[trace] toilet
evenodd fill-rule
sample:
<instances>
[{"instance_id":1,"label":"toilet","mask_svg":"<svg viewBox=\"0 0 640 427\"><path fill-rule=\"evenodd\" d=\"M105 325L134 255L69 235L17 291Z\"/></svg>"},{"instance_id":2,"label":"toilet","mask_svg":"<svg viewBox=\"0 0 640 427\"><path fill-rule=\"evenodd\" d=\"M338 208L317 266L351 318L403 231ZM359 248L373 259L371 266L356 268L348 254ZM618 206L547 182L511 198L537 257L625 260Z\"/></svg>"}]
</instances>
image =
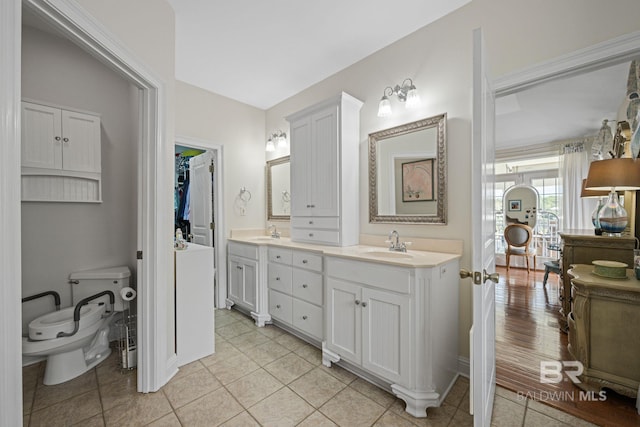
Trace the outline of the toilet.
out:
<instances>
[{"instance_id":1,"label":"toilet","mask_svg":"<svg viewBox=\"0 0 640 427\"><path fill-rule=\"evenodd\" d=\"M127 266L73 272L69 277L72 289L73 306L40 316L29 323L29 335L22 338L22 355L27 356L46 356L46 365L43 383L48 386L68 381L90 370L108 357L112 351L109 345L109 329L115 313L123 311L125 306L121 293L122 289L128 287L131 274ZM77 330L74 318L74 312L78 303L104 291L112 291L114 296L113 308L108 293L90 301L78 309L79 319Z\"/></svg>"}]
</instances>

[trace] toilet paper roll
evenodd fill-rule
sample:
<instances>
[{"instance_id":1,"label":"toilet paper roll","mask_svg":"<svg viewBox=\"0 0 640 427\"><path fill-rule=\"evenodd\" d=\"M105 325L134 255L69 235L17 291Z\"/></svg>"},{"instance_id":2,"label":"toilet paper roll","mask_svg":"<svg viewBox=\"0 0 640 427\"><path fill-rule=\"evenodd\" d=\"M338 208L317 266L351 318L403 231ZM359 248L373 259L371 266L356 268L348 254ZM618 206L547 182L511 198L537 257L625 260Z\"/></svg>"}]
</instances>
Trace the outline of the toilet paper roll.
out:
<instances>
[{"instance_id":1,"label":"toilet paper roll","mask_svg":"<svg viewBox=\"0 0 640 427\"><path fill-rule=\"evenodd\" d=\"M121 289L120 294L123 300L125 301L129 301L133 300L136 296L137 294L135 290L133 288L129 287L125 287Z\"/></svg>"}]
</instances>

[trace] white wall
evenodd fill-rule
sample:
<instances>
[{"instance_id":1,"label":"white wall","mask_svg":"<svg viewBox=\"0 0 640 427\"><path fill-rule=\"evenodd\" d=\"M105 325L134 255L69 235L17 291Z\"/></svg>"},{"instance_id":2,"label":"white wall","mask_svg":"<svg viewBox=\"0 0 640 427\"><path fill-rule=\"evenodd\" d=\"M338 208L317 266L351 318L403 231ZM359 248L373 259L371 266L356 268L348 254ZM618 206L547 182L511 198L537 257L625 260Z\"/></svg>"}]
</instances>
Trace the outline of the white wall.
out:
<instances>
[{"instance_id":1,"label":"white wall","mask_svg":"<svg viewBox=\"0 0 640 427\"><path fill-rule=\"evenodd\" d=\"M22 97L101 114L101 150L103 203L62 203L22 202L22 294L26 296L53 289L61 294L63 307L72 305L68 275L73 271L127 264L135 274L137 202L137 98L131 84L70 42L50 34L24 26L22 50ZM52 310L52 301L48 299L23 304L23 327L42 312Z\"/></svg>"},{"instance_id":2,"label":"white wall","mask_svg":"<svg viewBox=\"0 0 640 427\"><path fill-rule=\"evenodd\" d=\"M640 15L640 3L632 0L615 1L603 8L601 2L579 0L551 1L475 0L469 4L275 106L266 112L266 130L278 128L288 131L288 126L282 117L344 90L365 102L361 111L360 152L360 233L387 235L391 228L397 229L402 237L454 238L465 240L461 267L470 267L470 245L471 207L470 180L472 62L472 29L483 26L491 69L496 77L639 29L636 17ZM448 222L446 226L424 225L368 224L367 143L368 133L446 112L448 116L447 127L448 161ZM385 119L377 117L377 106L385 87L399 84L406 77L412 78L422 98L422 107L417 110L404 110L394 97L391 101L394 115ZM461 356L469 355L468 332L472 322L470 281L462 281L460 285L460 312L459 343Z\"/></svg>"}]
</instances>

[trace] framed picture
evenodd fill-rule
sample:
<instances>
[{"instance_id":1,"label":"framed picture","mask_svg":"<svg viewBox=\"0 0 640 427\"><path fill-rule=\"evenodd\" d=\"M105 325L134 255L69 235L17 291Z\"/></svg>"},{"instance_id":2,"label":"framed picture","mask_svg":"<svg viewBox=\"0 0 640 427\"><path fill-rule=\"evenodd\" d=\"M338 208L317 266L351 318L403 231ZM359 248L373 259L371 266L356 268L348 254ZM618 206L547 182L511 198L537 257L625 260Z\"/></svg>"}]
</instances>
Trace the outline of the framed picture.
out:
<instances>
[{"instance_id":1,"label":"framed picture","mask_svg":"<svg viewBox=\"0 0 640 427\"><path fill-rule=\"evenodd\" d=\"M425 159L421 160L402 163L402 201L407 202L434 201L434 181L433 177L434 165L434 159Z\"/></svg>"},{"instance_id":2,"label":"framed picture","mask_svg":"<svg viewBox=\"0 0 640 427\"><path fill-rule=\"evenodd\" d=\"M509 211L521 211L521 200L509 200Z\"/></svg>"}]
</instances>

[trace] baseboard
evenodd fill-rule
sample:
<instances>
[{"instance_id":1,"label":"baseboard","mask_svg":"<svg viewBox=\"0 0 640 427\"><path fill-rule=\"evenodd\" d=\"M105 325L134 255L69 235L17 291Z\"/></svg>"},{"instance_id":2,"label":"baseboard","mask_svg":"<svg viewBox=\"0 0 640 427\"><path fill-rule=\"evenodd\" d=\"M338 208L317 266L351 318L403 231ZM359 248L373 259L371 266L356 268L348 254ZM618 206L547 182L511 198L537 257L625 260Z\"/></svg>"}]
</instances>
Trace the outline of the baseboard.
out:
<instances>
[{"instance_id":1,"label":"baseboard","mask_svg":"<svg viewBox=\"0 0 640 427\"><path fill-rule=\"evenodd\" d=\"M458 359L458 371L459 375L469 378L470 374L470 359L465 357L459 356Z\"/></svg>"}]
</instances>

